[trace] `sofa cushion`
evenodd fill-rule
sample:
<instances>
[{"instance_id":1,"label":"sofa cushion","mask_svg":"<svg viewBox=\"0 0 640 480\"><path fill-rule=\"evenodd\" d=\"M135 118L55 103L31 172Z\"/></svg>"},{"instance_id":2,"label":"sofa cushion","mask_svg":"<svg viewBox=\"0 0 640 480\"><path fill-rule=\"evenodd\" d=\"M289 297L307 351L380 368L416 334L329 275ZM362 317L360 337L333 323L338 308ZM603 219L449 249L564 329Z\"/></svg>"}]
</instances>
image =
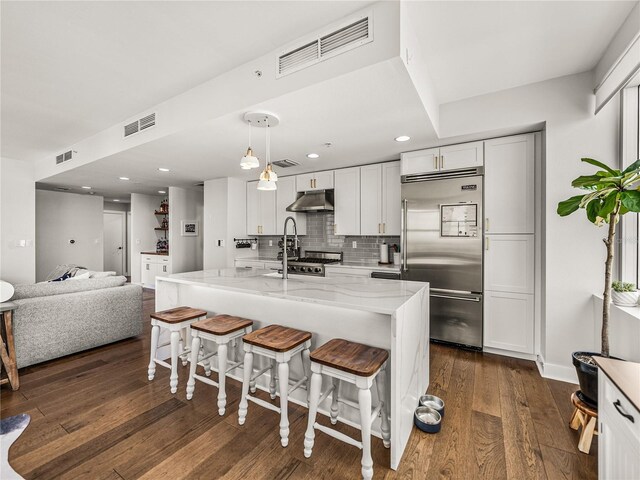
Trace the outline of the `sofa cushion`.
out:
<instances>
[{"instance_id":1,"label":"sofa cushion","mask_svg":"<svg viewBox=\"0 0 640 480\"><path fill-rule=\"evenodd\" d=\"M125 276L112 276L103 278L91 278L81 281L71 281L47 283L42 283L22 285L16 285L14 294L11 300L16 300L28 298L41 297L62 294L122 286L127 282Z\"/></svg>"},{"instance_id":2,"label":"sofa cushion","mask_svg":"<svg viewBox=\"0 0 640 480\"><path fill-rule=\"evenodd\" d=\"M52 272L51 271L45 280L50 281L61 278L64 275L68 273L71 274L68 276L73 276L77 270L86 268L73 264L63 264L61 265L57 265Z\"/></svg>"}]
</instances>

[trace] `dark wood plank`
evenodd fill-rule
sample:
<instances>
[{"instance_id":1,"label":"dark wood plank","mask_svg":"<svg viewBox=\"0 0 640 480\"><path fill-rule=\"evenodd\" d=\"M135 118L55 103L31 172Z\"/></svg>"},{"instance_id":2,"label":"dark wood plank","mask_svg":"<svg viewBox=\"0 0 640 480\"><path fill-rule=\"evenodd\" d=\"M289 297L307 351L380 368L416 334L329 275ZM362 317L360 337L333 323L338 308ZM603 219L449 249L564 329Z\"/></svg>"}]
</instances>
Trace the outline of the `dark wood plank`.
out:
<instances>
[{"instance_id":1,"label":"dark wood plank","mask_svg":"<svg viewBox=\"0 0 640 480\"><path fill-rule=\"evenodd\" d=\"M151 313L149 317L168 323L178 323L206 316L207 312L206 311L185 306L181 306L166 310Z\"/></svg>"},{"instance_id":2,"label":"dark wood plank","mask_svg":"<svg viewBox=\"0 0 640 480\"><path fill-rule=\"evenodd\" d=\"M278 325L270 325L242 336L244 342L250 344L278 352L284 352L292 349L311 339L312 333Z\"/></svg>"},{"instance_id":3,"label":"dark wood plank","mask_svg":"<svg viewBox=\"0 0 640 480\"><path fill-rule=\"evenodd\" d=\"M388 351L383 349L349 341L342 339L332 339L309 354L312 361L324 365L343 371L357 375L368 377L377 372L389 357Z\"/></svg>"},{"instance_id":4,"label":"dark wood plank","mask_svg":"<svg viewBox=\"0 0 640 480\"><path fill-rule=\"evenodd\" d=\"M474 388L472 403L472 408L474 411L481 412L498 417L501 417L498 372L498 365L501 360L498 355L482 354L478 359L475 365Z\"/></svg>"},{"instance_id":5,"label":"dark wood plank","mask_svg":"<svg viewBox=\"0 0 640 480\"><path fill-rule=\"evenodd\" d=\"M499 480L503 479L507 480L504 441L502 431L502 422L500 418L480 412L474 411L472 414L472 449L474 454L476 471L473 477Z\"/></svg>"}]
</instances>

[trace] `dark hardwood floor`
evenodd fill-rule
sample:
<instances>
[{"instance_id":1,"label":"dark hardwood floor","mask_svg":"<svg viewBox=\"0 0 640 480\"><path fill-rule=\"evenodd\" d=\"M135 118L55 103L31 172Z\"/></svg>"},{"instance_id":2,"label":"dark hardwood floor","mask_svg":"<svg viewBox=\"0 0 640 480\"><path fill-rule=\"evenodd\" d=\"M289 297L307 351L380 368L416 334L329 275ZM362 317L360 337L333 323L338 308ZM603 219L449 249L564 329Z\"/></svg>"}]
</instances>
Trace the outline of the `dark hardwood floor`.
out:
<instances>
[{"instance_id":1,"label":"dark hardwood floor","mask_svg":"<svg viewBox=\"0 0 640 480\"><path fill-rule=\"evenodd\" d=\"M227 414L221 418L217 413L215 388L198 382L193 401L185 398L187 368L182 370L177 395L169 394L167 369L158 368L154 382L147 382L149 339L148 315L154 308L153 292L145 291L143 336L20 370L21 389L15 393L3 385L1 397L1 418L21 413L31 414L31 424L9 452L12 465L24 478L149 479L207 478L244 479L358 479L360 474L360 451L318 432L312 459L303 457L303 437L306 424L306 409L290 405L291 430L289 448L280 447L277 414L254 406L243 428L237 425L237 408L241 384L229 379ZM541 378L532 362L432 345L430 392L441 396L447 404L441 433L433 436L414 430L398 471L389 470L389 456L380 439L373 439L374 479L399 479L527 479L597 479L597 440L593 443L590 456L577 451L578 434L568 427L571 411L570 394L577 386ZM356 429L341 426L345 434L358 435ZM319 416L319 422L328 424L326 417Z\"/></svg>"}]
</instances>

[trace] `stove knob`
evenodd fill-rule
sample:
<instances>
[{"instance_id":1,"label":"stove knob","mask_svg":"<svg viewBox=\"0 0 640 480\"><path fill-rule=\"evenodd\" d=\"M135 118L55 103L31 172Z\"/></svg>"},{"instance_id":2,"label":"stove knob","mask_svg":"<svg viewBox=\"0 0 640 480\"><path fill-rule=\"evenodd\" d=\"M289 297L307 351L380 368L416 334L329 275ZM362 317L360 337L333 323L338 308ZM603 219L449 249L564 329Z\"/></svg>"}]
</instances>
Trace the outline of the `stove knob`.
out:
<instances>
[{"instance_id":1,"label":"stove knob","mask_svg":"<svg viewBox=\"0 0 640 480\"><path fill-rule=\"evenodd\" d=\"M295 269L295 267L289 266L287 266L287 271L294 271Z\"/></svg>"},{"instance_id":2,"label":"stove knob","mask_svg":"<svg viewBox=\"0 0 640 480\"><path fill-rule=\"evenodd\" d=\"M307 268L305 267L300 267L300 271L302 272L306 272L307 270Z\"/></svg>"},{"instance_id":3,"label":"stove knob","mask_svg":"<svg viewBox=\"0 0 640 480\"><path fill-rule=\"evenodd\" d=\"M289 267L292 272L293 270L293 272L297 271L297 267L296 266L293 266Z\"/></svg>"},{"instance_id":4,"label":"stove knob","mask_svg":"<svg viewBox=\"0 0 640 480\"><path fill-rule=\"evenodd\" d=\"M322 269L318 267L317 267L313 270L317 273L321 273L322 271Z\"/></svg>"}]
</instances>

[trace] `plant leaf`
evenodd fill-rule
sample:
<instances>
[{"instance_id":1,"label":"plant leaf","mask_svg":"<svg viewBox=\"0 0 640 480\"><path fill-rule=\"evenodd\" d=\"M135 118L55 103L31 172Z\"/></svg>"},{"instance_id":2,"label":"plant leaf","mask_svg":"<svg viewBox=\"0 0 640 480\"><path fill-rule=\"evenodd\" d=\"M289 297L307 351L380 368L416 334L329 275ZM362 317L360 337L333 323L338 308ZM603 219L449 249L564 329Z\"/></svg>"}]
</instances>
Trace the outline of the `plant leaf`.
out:
<instances>
[{"instance_id":1,"label":"plant leaf","mask_svg":"<svg viewBox=\"0 0 640 480\"><path fill-rule=\"evenodd\" d=\"M594 159L588 158L581 158L581 161L598 167L603 169L607 171L613 176L617 176L621 175L619 170L615 170L603 163Z\"/></svg>"},{"instance_id":2,"label":"plant leaf","mask_svg":"<svg viewBox=\"0 0 640 480\"><path fill-rule=\"evenodd\" d=\"M599 212L602 207L602 202L598 199L594 199L586 205L586 211L588 219L593 223L598 223Z\"/></svg>"},{"instance_id":3,"label":"plant leaf","mask_svg":"<svg viewBox=\"0 0 640 480\"><path fill-rule=\"evenodd\" d=\"M558 203L557 211L558 215L562 216L566 216L576 211L579 207L582 200L585 195L577 195L579 196L574 196L568 199Z\"/></svg>"},{"instance_id":4,"label":"plant leaf","mask_svg":"<svg viewBox=\"0 0 640 480\"><path fill-rule=\"evenodd\" d=\"M635 170L639 170L640 172L640 159L638 160L637 160L626 168L622 173L622 175L632 172Z\"/></svg>"},{"instance_id":5,"label":"plant leaf","mask_svg":"<svg viewBox=\"0 0 640 480\"><path fill-rule=\"evenodd\" d=\"M625 191L621 192L620 197L622 204L628 211L635 212L640 212L640 191L634 190Z\"/></svg>"},{"instance_id":6,"label":"plant leaf","mask_svg":"<svg viewBox=\"0 0 640 480\"><path fill-rule=\"evenodd\" d=\"M605 219L612 213L616 205L618 199L619 191L613 191L606 196L603 204L599 212L598 211L598 216Z\"/></svg>"},{"instance_id":7,"label":"plant leaf","mask_svg":"<svg viewBox=\"0 0 640 480\"><path fill-rule=\"evenodd\" d=\"M610 177L612 176L603 177L597 174L595 175L581 176L572 181L572 186L578 188L584 188L597 187L602 188L605 186L612 184L619 184L621 177Z\"/></svg>"}]
</instances>

